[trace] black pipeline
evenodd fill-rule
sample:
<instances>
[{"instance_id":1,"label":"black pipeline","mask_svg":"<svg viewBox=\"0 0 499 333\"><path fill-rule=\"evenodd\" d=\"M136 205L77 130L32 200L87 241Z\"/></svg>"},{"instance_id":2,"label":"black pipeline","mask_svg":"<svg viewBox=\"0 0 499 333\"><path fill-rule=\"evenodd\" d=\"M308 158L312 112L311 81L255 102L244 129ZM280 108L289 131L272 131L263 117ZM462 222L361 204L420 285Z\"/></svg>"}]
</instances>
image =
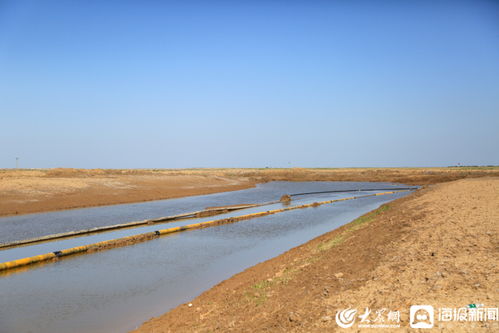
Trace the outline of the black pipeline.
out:
<instances>
[{"instance_id":1,"label":"black pipeline","mask_svg":"<svg viewBox=\"0 0 499 333\"><path fill-rule=\"evenodd\" d=\"M419 188L420 187L403 187L395 188L391 187L393 188L386 188L368 189L364 189L342 190L330 190L326 191L310 192L298 193L294 194L290 194L291 197L298 196L317 194L336 193L342 193L359 192L380 191L387 191L408 190L415 190Z\"/></svg>"},{"instance_id":2,"label":"black pipeline","mask_svg":"<svg viewBox=\"0 0 499 333\"><path fill-rule=\"evenodd\" d=\"M233 217L197 223L188 225L169 228L130 236L91 244L52 252L36 256L29 257L11 261L0 263L0 271L4 271L41 262L44 262L76 254L93 252L106 249L134 244L156 238L164 235L187 230L191 230L232 223L240 221L269 215L292 210L314 207L337 202L362 198L376 196L385 195L408 191L410 190L392 191L331 200L313 203L254 213Z\"/></svg>"},{"instance_id":3,"label":"black pipeline","mask_svg":"<svg viewBox=\"0 0 499 333\"><path fill-rule=\"evenodd\" d=\"M0 243L0 249L5 248L10 248L18 246L50 241L60 239L109 231L128 228L138 227L146 225L150 225L159 223L174 222L181 220L194 218L198 217L216 215L231 211L240 210L247 208L256 207L264 204L248 204L244 205L208 209L176 215L138 221L135 221L124 223L87 229L48 235L40 237L4 243Z\"/></svg>"},{"instance_id":4,"label":"black pipeline","mask_svg":"<svg viewBox=\"0 0 499 333\"><path fill-rule=\"evenodd\" d=\"M180 220L220 214L232 211L268 205L277 203L280 201L274 201L256 204L245 204L234 206L223 207L207 209L200 211L191 212L182 214L138 221L135 221L112 225L80 230L48 235L29 239L15 241L4 243L0 243L0 249L9 248L50 241L60 239L111 231L120 229L131 228L160 223L175 222ZM392 190L413 190L418 188L407 187L405 188L368 189L348 190L339 190L291 194L290 197L315 194L330 193L362 192L369 191Z\"/></svg>"}]
</instances>

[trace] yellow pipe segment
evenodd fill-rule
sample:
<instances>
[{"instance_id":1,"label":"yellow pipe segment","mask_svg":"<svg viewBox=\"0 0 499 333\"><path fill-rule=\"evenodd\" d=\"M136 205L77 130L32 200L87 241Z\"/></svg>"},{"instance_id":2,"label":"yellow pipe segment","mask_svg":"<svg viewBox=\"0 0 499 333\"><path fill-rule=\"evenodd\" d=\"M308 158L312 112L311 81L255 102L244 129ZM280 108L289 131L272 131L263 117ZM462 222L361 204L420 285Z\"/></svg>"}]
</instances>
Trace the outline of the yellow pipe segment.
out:
<instances>
[{"instance_id":1,"label":"yellow pipe segment","mask_svg":"<svg viewBox=\"0 0 499 333\"><path fill-rule=\"evenodd\" d=\"M399 190L397 191L383 192L379 193L331 200L306 204L261 212L252 213L244 215L216 220L213 220L169 228L146 233L129 236L121 238L104 241L87 245L75 247L53 252L21 259L0 263L0 272L6 270L29 265L62 257L91 251L95 251L107 248L127 245L129 243L135 243L148 240L172 233L188 230L198 229L213 226L237 222L243 220L255 218L292 210L312 207L316 207L321 205L360 198L404 192L410 190Z\"/></svg>"}]
</instances>

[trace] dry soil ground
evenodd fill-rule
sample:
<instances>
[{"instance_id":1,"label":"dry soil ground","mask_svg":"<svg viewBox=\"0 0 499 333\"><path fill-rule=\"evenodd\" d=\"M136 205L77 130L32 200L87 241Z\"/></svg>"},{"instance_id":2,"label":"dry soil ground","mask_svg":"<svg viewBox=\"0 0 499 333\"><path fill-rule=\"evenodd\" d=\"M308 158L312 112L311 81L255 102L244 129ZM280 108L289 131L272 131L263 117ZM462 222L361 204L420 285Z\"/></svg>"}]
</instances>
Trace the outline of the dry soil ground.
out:
<instances>
[{"instance_id":1,"label":"dry soil ground","mask_svg":"<svg viewBox=\"0 0 499 333\"><path fill-rule=\"evenodd\" d=\"M366 319L376 320L376 310L386 309L401 312L400 329L370 328L372 332L409 331L409 306L418 304L431 305L435 308L459 308L471 303L484 304L485 308L499 306L498 279L498 267L499 177L473 178L429 186L409 196L385 205L345 226L291 250L280 256L255 266L219 284L192 301L191 306L184 304L158 318L153 318L140 327L136 332L325 332L342 331L334 321L338 309L357 308L362 315L368 306L373 313ZM499 331L498 321L466 322L437 322L434 330L453 332ZM352 328L358 330L358 321Z\"/></svg>"},{"instance_id":2,"label":"dry soil ground","mask_svg":"<svg viewBox=\"0 0 499 333\"><path fill-rule=\"evenodd\" d=\"M410 184L429 184L469 177L499 175L499 168L380 168L336 169L308 169L294 168L292 169L198 169L176 170L106 170L100 169L90 170L86 169L0 170L0 216L104 205L154 200L235 190L251 187L258 183L276 180L301 181L318 180L347 181L383 181Z\"/></svg>"},{"instance_id":3,"label":"dry soil ground","mask_svg":"<svg viewBox=\"0 0 499 333\"><path fill-rule=\"evenodd\" d=\"M192 301L192 306L182 305L160 317L146 322L138 332L319 332L340 330L334 319L338 309L357 308L361 314L367 306L374 311L370 320L375 320L375 311L383 308L401 311L400 331L408 328L408 309L411 304L430 304L436 307L461 307L470 303L482 303L487 307L499 306L498 274L499 168L382 168L350 169L250 169L134 170L92 170L70 169L26 170L0 170L0 215L6 215L170 198L247 188L259 183L276 180L299 181L324 180L339 181L382 181L409 184L434 184L408 197L396 201L349 224L275 258L251 268L221 283ZM447 331L498 331L497 321L472 323L437 322L437 327ZM372 328L376 332L387 330Z\"/></svg>"},{"instance_id":4,"label":"dry soil ground","mask_svg":"<svg viewBox=\"0 0 499 333\"><path fill-rule=\"evenodd\" d=\"M48 170L0 170L0 216L40 212L83 207L136 202L214 193L219 192L237 190L254 186L254 182L242 177L238 178L231 178L215 175L136 170L88 170L66 169L52 169Z\"/></svg>"}]
</instances>

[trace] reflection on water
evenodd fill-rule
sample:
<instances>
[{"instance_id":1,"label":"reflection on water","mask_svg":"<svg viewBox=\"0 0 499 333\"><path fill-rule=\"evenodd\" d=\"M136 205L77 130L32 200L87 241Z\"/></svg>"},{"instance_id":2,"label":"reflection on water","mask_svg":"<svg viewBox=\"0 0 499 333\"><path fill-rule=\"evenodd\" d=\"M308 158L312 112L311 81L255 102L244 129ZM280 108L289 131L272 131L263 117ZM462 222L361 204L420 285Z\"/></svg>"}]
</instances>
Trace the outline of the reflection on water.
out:
<instances>
[{"instance_id":1,"label":"reflection on water","mask_svg":"<svg viewBox=\"0 0 499 333\"><path fill-rule=\"evenodd\" d=\"M183 198L128 204L79 209L47 213L25 215L0 218L0 243L4 243L24 239L28 239L53 234L127 222L174 215L201 210L207 207L233 205L244 203L259 203L277 200L284 194L330 190L355 189L377 186L382 187L397 187L393 184L383 183L339 182L272 182L259 185L255 188L244 190Z\"/></svg>"},{"instance_id":2,"label":"reflection on water","mask_svg":"<svg viewBox=\"0 0 499 333\"><path fill-rule=\"evenodd\" d=\"M250 266L273 257L354 219L386 202L408 194L404 193L353 200L307 209L293 211L211 228L189 231L126 247L70 258L12 275L0 277L0 332L123 332L133 328L149 318L160 314L194 297L217 283ZM302 198L312 202L327 197L322 195L318 197Z\"/></svg>"}]
</instances>

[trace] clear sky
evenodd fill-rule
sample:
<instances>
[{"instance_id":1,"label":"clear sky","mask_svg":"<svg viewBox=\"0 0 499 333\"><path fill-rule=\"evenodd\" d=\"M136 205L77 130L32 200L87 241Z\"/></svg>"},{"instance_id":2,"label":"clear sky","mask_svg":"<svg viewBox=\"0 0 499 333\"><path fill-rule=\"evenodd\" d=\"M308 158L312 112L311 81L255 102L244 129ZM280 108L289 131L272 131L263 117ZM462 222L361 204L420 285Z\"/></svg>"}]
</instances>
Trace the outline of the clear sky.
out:
<instances>
[{"instance_id":1,"label":"clear sky","mask_svg":"<svg viewBox=\"0 0 499 333\"><path fill-rule=\"evenodd\" d=\"M269 167L419 166L444 166L460 164L499 164L499 1L420 0L366 1L263 0L259 1L76 1L0 0L0 168L15 167L15 157L20 157L20 166L27 168L63 167L92 168Z\"/></svg>"}]
</instances>

